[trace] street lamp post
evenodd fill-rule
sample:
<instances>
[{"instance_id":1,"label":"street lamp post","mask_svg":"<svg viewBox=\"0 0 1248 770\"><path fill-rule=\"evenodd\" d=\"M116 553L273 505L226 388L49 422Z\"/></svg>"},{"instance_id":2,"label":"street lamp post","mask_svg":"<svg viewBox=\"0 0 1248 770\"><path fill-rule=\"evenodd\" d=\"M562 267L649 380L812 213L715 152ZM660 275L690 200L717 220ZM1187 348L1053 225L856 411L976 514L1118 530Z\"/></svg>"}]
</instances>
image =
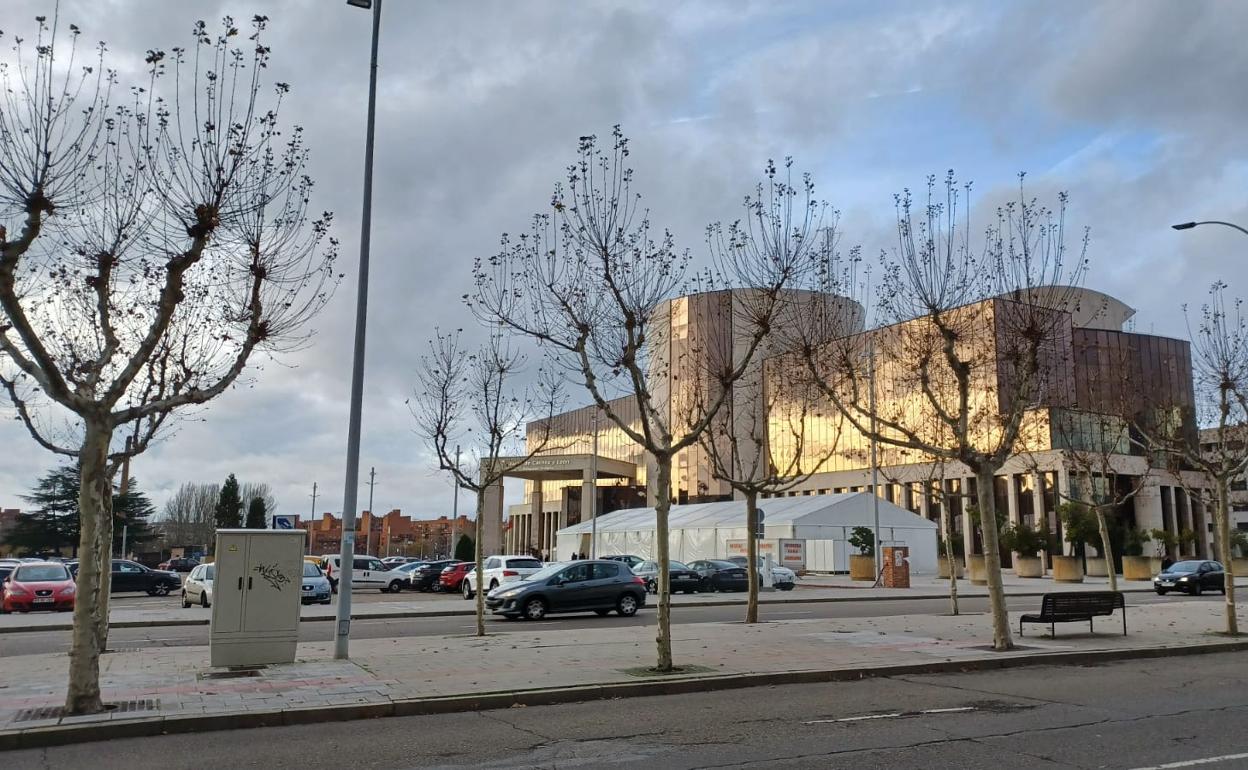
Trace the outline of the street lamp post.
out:
<instances>
[{"instance_id":1,"label":"street lamp post","mask_svg":"<svg viewBox=\"0 0 1248 770\"><path fill-rule=\"evenodd\" d=\"M1174 230L1185 230L1192 229L1200 225L1207 225L1209 224L1220 225L1232 228L1248 236L1248 229L1234 223L1212 220L1210 221L1187 222L1171 225Z\"/></svg>"},{"instance_id":2,"label":"street lamp post","mask_svg":"<svg viewBox=\"0 0 1248 770\"><path fill-rule=\"evenodd\" d=\"M347 659L349 655L352 574L356 509L359 478L359 461L367 312L375 121L379 31L382 0L347 0L348 5L372 10L372 25L361 228L355 333L353 356L344 503L340 552L339 599L336 611L334 658Z\"/></svg>"}]
</instances>

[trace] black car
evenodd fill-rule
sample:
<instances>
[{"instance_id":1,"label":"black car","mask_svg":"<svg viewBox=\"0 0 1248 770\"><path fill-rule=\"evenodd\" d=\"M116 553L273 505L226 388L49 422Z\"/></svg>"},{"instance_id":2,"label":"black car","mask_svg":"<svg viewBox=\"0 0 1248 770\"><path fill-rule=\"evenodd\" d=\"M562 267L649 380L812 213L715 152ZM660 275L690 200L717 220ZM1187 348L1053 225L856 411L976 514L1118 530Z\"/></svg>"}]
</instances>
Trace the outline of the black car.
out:
<instances>
[{"instance_id":1,"label":"black car","mask_svg":"<svg viewBox=\"0 0 1248 770\"><path fill-rule=\"evenodd\" d=\"M152 596L164 596L181 588L181 579L177 573L168 571L155 570L129 560L112 560L111 571L110 593L136 592L143 591ZM79 562L73 561L66 565L76 581L79 569Z\"/></svg>"},{"instance_id":2,"label":"black car","mask_svg":"<svg viewBox=\"0 0 1248 770\"><path fill-rule=\"evenodd\" d=\"M625 617L632 617L645 603L645 587L642 579L631 572L626 565L610 560L587 560L572 563L550 565L518 582L506 584L490 592L486 599L486 605L492 611L509 619L521 618L539 620L552 613L592 611L603 617L613 610Z\"/></svg>"},{"instance_id":3,"label":"black car","mask_svg":"<svg viewBox=\"0 0 1248 770\"><path fill-rule=\"evenodd\" d=\"M446 567L457 564L458 560L450 559L423 563L407 572L408 576L408 584L410 589L420 591L434 591L442 572Z\"/></svg>"},{"instance_id":4,"label":"black car","mask_svg":"<svg viewBox=\"0 0 1248 770\"><path fill-rule=\"evenodd\" d=\"M701 590L706 592L725 591L748 591L748 573L746 569L729 561L717 560L701 560L692 562L688 566L701 576Z\"/></svg>"},{"instance_id":5,"label":"black car","mask_svg":"<svg viewBox=\"0 0 1248 770\"><path fill-rule=\"evenodd\" d=\"M669 564L669 583L671 592L695 593L702 589L702 577L685 564L672 560ZM642 578L648 592L657 593L658 570L659 566L657 561L645 561L632 568L633 573Z\"/></svg>"},{"instance_id":6,"label":"black car","mask_svg":"<svg viewBox=\"0 0 1248 770\"><path fill-rule=\"evenodd\" d=\"M1209 560L1187 560L1174 563L1153 579L1155 592L1162 596L1172 590L1199 595L1205 590L1213 590L1225 593L1224 568L1220 562Z\"/></svg>"},{"instance_id":7,"label":"black car","mask_svg":"<svg viewBox=\"0 0 1248 770\"><path fill-rule=\"evenodd\" d=\"M601 557L602 559L622 562L626 564L630 569L644 561L642 558L634 555L611 555Z\"/></svg>"}]
</instances>

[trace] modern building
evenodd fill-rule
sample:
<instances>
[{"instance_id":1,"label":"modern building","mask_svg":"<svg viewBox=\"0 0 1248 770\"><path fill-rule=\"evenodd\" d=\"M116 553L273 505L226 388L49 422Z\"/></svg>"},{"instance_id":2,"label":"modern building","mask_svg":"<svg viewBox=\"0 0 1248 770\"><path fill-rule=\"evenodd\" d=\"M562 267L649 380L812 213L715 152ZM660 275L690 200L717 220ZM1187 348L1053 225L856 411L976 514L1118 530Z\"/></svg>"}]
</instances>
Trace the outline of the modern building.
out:
<instances>
[{"instance_id":1,"label":"modern building","mask_svg":"<svg viewBox=\"0 0 1248 770\"><path fill-rule=\"evenodd\" d=\"M1101 447L1125 498L1113 517L1120 527L1199 533L1190 555L1211 554L1210 518L1192 490L1202 486L1197 473L1166 467L1128 439L1104 448L1105 416L1120 416L1123 423L1196 435L1190 347L1187 341L1131 332L1123 328L1136 311L1117 299L1089 289L1046 287L1032 291L1029 304L1005 295L956 309L966 343L982 353L985 364L976 369L971 395L977 432L990 442L1016 383L1009 353L1019 345L1010 325L1024 307L1041 307L1051 328L1042 352L1042 381L1032 388L1016 453L996 475L993 492L996 506L1012 524L1026 524L1048 535L1051 554L1070 553L1057 510L1084 484L1104 484L1104 479L1071 462L1073 452ZM796 452L809 477L783 494L792 497L867 491L935 522L946 505L966 555L980 552L980 538L966 515L975 498L975 476L956 463L938 465L915 453L877 441L878 485L872 486L871 442L826 403L802 410L800 442L782 414L793 414L794 404L774 395L796 365L776 341L765 346L767 355L732 392L727 413L735 431L745 405L764 403L770 411L767 441L772 461L785 468ZM508 551L556 556L557 531L588 520L597 476L598 513L653 503L651 460L615 424L590 406L551 418L557 448L532 459L513 474L525 480L525 503L513 506L500 545ZM649 376L655 397L676 422L676 384L693 382L713 358L740 354L733 328L735 292L719 292L672 299L656 313L660 330ZM794 305L803 313L819 303L836 302L841 320L828 336L828 357L849 347L871 352L877 415L909 420L923 406L911 343L930 326L923 318L863 331L861 310L848 299L801 294ZM682 451L674 460L672 488L674 503L696 503L732 499L731 489L717 478L701 446ZM635 403L624 397L609 404L618 416L635 420ZM544 434L545 422L530 424L529 437ZM494 505L501 520L501 488Z\"/></svg>"},{"instance_id":2,"label":"modern building","mask_svg":"<svg viewBox=\"0 0 1248 770\"><path fill-rule=\"evenodd\" d=\"M1248 472L1232 480L1230 484L1230 500L1231 504L1230 525L1232 529L1248 532ZM1203 453L1211 453L1217 448L1219 440L1217 429L1205 429L1200 431L1200 448ZM1227 430L1233 452L1243 450L1245 440L1248 441L1248 428L1237 426ZM1207 525L1211 534L1213 525L1211 520Z\"/></svg>"}]
</instances>

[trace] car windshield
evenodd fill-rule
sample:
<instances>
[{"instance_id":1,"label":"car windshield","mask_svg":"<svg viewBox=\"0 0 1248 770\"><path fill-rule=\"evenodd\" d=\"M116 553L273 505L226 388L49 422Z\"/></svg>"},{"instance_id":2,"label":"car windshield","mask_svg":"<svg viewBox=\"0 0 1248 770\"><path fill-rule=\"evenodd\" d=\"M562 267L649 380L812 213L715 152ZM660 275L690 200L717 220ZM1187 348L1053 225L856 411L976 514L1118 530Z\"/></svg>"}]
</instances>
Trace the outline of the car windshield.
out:
<instances>
[{"instance_id":1,"label":"car windshield","mask_svg":"<svg viewBox=\"0 0 1248 770\"><path fill-rule=\"evenodd\" d=\"M59 564L42 564L38 565L23 565L17 568L13 576L14 580L18 582L30 582L63 581L69 579L69 574L65 567Z\"/></svg>"},{"instance_id":2,"label":"car windshield","mask_svg":"<svg viewBox=\"0 0 1248 770\"><path fill-rule=\"evenodd\" d=\"M305 562L303 569L303 577L318 577L322 574L318 566L311 563Z\"/></svg>"},{"instance_id":3,"label":"car windshield","mask_svg":"<svg viewBox=\"0 0 1248 770\"><path fill-rule=\"evenodd\" d=\"M1171 565L1168 571L1173 572L1196 572L1204 562L1200 561L1182 561Z\"/></svg>"},{"instance_id":4,"label":"car windshield","mask_svg":"<svg viewBox=\"0 0 1248 770\"><path fill-rule=\"evenodd\" d=\"M532 558L518 558L516 559L508 559L506 563L506 568L525 569L539 569L543 567L542 561Z\"/></svg>"}]
</instances>

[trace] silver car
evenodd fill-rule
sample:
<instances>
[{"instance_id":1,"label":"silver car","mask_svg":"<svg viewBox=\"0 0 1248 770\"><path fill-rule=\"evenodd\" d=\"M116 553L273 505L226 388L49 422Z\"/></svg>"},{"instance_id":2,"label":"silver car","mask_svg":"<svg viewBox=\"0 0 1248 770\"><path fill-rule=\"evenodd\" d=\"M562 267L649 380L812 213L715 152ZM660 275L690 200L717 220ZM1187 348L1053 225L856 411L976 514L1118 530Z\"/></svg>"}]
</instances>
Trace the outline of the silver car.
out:
<instances>
[{"instance_id":1,"label":"silver car","mask_svg":"<svg viewBox=\"0 0 1248 770\"><path fill-rule=\"evenodd\" d=\"M192 569L185 580L182 590L182 608L189 608L195 604L208 609L212 604L215 564L200 564Z\"/></svg>"},{"instance_id":2,"label":"silver car","mask_svg":"<svg viewBox=\"0 0 1248 770\"><path fill-rule=\"evenodd\" d=\"M332 588L328 579L317 565L305 561L303 567L301 602L305 604L319 603L327 605L331 603Z\"/></svg>"}]
</instances>

